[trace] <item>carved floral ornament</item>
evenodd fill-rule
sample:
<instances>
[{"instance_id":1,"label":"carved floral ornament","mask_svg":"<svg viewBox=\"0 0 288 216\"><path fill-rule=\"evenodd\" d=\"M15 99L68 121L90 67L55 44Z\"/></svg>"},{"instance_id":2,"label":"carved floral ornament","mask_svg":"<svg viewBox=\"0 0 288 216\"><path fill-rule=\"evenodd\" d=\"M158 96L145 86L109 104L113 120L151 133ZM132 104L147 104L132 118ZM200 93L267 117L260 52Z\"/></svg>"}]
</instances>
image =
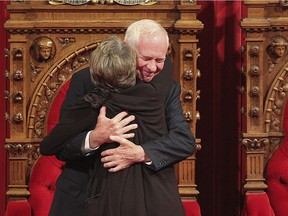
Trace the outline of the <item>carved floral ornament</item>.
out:
<instances>
[{"instance_id":1,"label":"carved floral ornament","mask_svg":"<svg viewBox=\"0 0 288 216\"><path fill-rule=\"evenodd\" d=\"M28 167L32 167L32 166L37 158L38 158L40 154L39 149L39 145L35 145L34 143L8 143L3 147L5 148L9 155L9 157L20 157L22 160L27 157L27 162L24 163L27 163Z\"/></svg>"},{"instance_id":2,"label":"carved floral ornament","mask_svg":"<svg viewBox=\"0 0 288 216\"><path fill-rule=\"evenodd\" d=\"M264 112L266 128L264 132L281 132L282 130L282 120L284 112L286 102L288 98L288 63L286 63L283 68L283 69L278 71L280 72L278 74L275 78L267 95L266 103L265 104L265 114Z\"/></svg>"},{"instance_id":3,"label":"carved floral ornament","mask_svg":"<svg viewBox=\"0 0 288 216\"><path fill-rule=\"evenodd\" d=\"M251 151L260 150L264 149L269 143L269 139L267 138L260 138L257 137L253 138L245 138L242 140L242 144L247 147L246 148L246 149Z\"/></svg>"},{"instance_id":4,"label":"carved floral ornament","mask_svg":"<svg viewBox=\"0 0 288 216\"><path fill-rule=\"evenodd\" d=\"M28 125L29 131L29 138L36 137L43 138L45 135L45 127L50 106L54 98L58 91L66 82L72 75L83 67L88 64L89 54L97 47L98 43L93 43L75 51L69 55L65 57L56 65L52 66L50 70L45 74L39 83L33 96L30 104L28 113L29 113Z\"/></svg>"},{"instance_id":5,"label":"carved floral ornament","mask_svg":"<svg viewBox=\"0 0 288 216\"><path fill-rule=\"evenodd\" d=\"M272 40L266 49L267 52L270 57L275 60L283 57L287 54L288 44L288 42L286 38L282 36L275 36L277 37L273 37Z\"/></svg>"},{"instance_id":6,"label":"carved floral ornament","mask_svg":"<svg viewBox=\"0 0 288 216\"><path fill-rule=\"evenodd\" d=\"M49 3L53 5L68 4L73 5L77 6L75 5L93 4L105 4L105 3L109 4L113 4L115 3L123 5L151 5L157 3L157 0L49 0Z\"/></svg>"}]
</instances>

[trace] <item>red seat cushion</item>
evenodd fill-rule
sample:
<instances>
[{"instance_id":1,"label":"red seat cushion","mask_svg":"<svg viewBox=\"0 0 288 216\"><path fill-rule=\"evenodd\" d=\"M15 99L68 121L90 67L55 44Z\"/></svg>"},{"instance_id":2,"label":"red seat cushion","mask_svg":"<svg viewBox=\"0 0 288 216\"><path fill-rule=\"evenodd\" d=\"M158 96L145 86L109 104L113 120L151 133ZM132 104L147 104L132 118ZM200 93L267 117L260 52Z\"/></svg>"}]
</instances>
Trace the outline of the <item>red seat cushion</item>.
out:
<instances>
[{"instance_id":1,"label":"red seat cushion","mask_svg":"<svg viewBox=\"0 0 288 216\"><path fill-rule=\"evenodd\" d=\"M245 203L243 209L242 216L275 216L273 209L271 207L268 196L267 195L265 192L260 192L258 193L247 193L245 199L246 197Z\"/></svg>"}]
</instances>

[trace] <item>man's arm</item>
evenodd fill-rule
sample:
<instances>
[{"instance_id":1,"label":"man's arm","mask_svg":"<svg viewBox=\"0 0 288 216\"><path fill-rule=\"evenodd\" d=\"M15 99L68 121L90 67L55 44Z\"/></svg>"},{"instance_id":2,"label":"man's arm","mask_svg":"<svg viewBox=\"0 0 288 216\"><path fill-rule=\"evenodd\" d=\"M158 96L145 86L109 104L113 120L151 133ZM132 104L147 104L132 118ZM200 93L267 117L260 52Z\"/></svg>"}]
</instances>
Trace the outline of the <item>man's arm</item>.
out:
<instances>
[{"instance_id":1,"label":"man's arm","mask_svg":"<svg viewBox=\"0 0 288 216\"><path fill-rule=\"evenodd\" d=\"M89 132L73 133L77 135L68 140L63 144L61 144L61 149L62 150L58 151L57 157L62 160L66 160L73 159L81 157L84 157L89 154L94 151L92 149L89 153L85 148L85 141L89 143L89 142L94 144L88 147L98 150L97 149L101 144L113 142L112 141L109 136L120 136L126 138L133 138L135 134L128 132L136 128L137 128L137 124L130 124L130 122L134 120L136 116L130 115L129 117L127 112L122 112L118 114L111 119L106 117L106 107L101 107L98 117L94 115L92 116L87 115L85 120L79 120L79 124L82 122L95 122L97 117L97 122L95 128L90 131L90 136L86 136ZM74 129L71 127L70 131ZM67 118L65 116L63 119ZM78 114L81 116L81 113ZM69 128L66 129L69 130Z\"/></svg>"},{"instance_id":2,"label":"man's arm","mask_svg":"<svg viewBox=\"0 0 288 216\"><path fill-rule=\"evenodd\" d=\"M109 136L114 135L118 135L122 136L126 138L130 138L135 135L132 133L127 133L131 130L136 128L138 126L135 124L128 124L134 120L134 116L127 116L127 112L122 112L118 114L112 119L106 118L106 109L104 113L101 107L100 113L98 117L97 124L95 129L91 131L91 139L99 145L103 143L110 142ZM88 67L72 75L70 86L67 92L66 97L62 105L60 113L60 122L63 117L69 112L68 109L78 101L78 99L82 97L89 92L95 88L91 81L91 77L90 72ZM51 155L51 153L56 154L57 157L62 160L66 160L73 159L81 157L85 157L88 153L84 149L85 139L87 135L88 131L81 131L78 135L63 142L64 138L55 143L52 149L48 145L47 149L43 149L43 153ZM49 144L51 139L50 139L45 142ZM94 123L97 119L92 119ZM95 145L90 147L95 148ZM59 145L57 143L61 143L61 146ZM80 113L80 118L82 116Z\"/></svg>"},{"instance_id":3,"label":"man's arm","mask_svg":"<svg viewBox=\"0 0 288 216\"><path fill-rule=\"evenodd\" d=\"M165 102L165 111L167 124L169 133L149 142L145 143L140 146L137 146L136 154L134 148L132 151L133 145L129 145L129 148L121 149L121 148L112 149L102 152L103 156L102 162L106 163L105 167L113 167L111 171L118 171L127 167L134 163L139 162L144 159L143 163L150 159L153 162L150 167L155 170L158 170L162 168L173 164L186 158L194 153L195 149L195 139L188 124L184 118L181 103L179 98L180 96L180 87L178 83L171 90ZM77 157L84 157L83 150L82 152L86 136L88 132L83 132L65 144L63 150L56 155L61 159L69 159ZM120 148L130 141L121 138ZM134 158L137 154L138 158ZM121 161L117 159L122 158Z\"/></svg>"},{"instance_id":4,"label":"man's arm","mask_svg":"<svg viewBox=\"0 0 288 216\"><path fill-rule=\"evenodd\" d=\"M98 114L98 110L91 110L88 103L78 103L75 107L74 105L72 109L65 111L65 115L61 118L60 122L56 124L49 134L44 138L40 144L40 153L43 155L53 155L58 153L64 146L67 141L68 143L71 138L72 140L74 136L85 131L95 128L95 120L92 120L97 118Z\"/></svg>"},{"instance_id":5,"label":"man's arm","mask_svg":"<svg viewBox=\"0 0 288 216\"><path fill-rule=\"evenodd\" d=\"M195 138L192 133L189 125L183 115L183 111L180 100L180 92L181 92L179 84L176 84L171 90L167 99L165 103L165 107L166 121L169 133L152 141L149 141L141 145L146 153L149 157L153 163L151 165L153 169L158 170L162 168L178 162L192 155L195 151Z\"/></svg>"},{"instance_id":6,"label":"man's arm","mask_svg":"<svg viewBox=\"0 0 288 216\"><path fill-rule=\"evenodd\" d=\"M102 157L101 161L104 163L104 167L109 168L109 172L115 172L124 169L137 162L146 162L151 159L152 163L149 167L154 170L158 170L165 167L172 165L192 155L195 151L195 139L188 124L183 116L183 112L180 100L180 86L178 84L173 86L165 102L165 110L168 133L160 137L140 145L136 145L131 142L130 141L120 137L115 137L112 139L121 145L117 148L104 151L101 153Z\"/></svg>"}]
</instances>

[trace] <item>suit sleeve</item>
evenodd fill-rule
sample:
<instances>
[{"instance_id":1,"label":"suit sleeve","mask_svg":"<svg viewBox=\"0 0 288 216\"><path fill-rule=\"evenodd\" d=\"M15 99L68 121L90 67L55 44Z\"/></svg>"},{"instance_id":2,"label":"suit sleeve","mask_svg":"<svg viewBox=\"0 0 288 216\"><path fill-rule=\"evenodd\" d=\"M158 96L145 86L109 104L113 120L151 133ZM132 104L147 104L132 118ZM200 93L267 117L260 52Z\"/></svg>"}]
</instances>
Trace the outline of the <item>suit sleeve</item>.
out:
<instances>
[{"instance_id":1,"label":"suit sleeve","mask_svg":"<svg viewBox=\"0 0 288 216\"><path fill-rule=\"evenodd\" d=\"M80 133L78 133L78 135L66 141L63 145L64 146L56 155L57 158L64 161L69 160L71 160L79 158L86 157L82 150L85 140L88 131L83 131Z\"/></svg>"},{"instance_id":2,"label":"suit sleeve","mask_svg":"<svg viewBox=\"0 0 288 216\"><path fill-rule=\"evenodd\" d=\"M155 139L147 142L141 145L146 153L152 161L152 163L149 167L152 169L157 170L174 164L180 161L185 159L190 156L195 152L195 138L191 131L191 129L189 125L186 121L183 115L183 112L180 100L180 85L175 83L171 89L166 99L165 104L165 109L166 121L169 133Z\"/></svg>"}]
</instances>

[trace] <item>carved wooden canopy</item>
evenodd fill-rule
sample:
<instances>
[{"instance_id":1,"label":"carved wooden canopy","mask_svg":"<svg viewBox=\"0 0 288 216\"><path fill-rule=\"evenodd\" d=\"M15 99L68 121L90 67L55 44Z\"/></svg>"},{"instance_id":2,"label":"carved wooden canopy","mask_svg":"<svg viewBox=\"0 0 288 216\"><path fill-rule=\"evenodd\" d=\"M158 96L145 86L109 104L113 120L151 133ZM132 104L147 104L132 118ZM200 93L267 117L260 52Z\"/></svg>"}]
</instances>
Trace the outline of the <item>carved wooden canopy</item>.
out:
<instances>
[{"instance_id":1,"label":"carved wooden canopy","mask_svg":"<svg viewBox=\"0 0 288 216\"><path fill-rule=\"evenodd\" d=\"M93 1L36 1L22 0L20 1L11 1L7 8L10 14L10 19L6 22L4 27L10 34L9 41L10 47L9 55L10 67L6 75L10 82L10 88L8 94L10 104L8 121L10 126L10 134L7 138L5 147L9 155L9 178L7 195L12 199L19 199L26 198L29 194L27 186L27 172L30 168L39 154L38 145L47 132L47 120L51 105L60 88L69 80L72 74L87 66L89 54L96 47L98 42L109 35L116 35L123 37L127 26L134 21L144 18L154 19L162 24L169 33L171 46L170 50L174 63L174 78L180 82L182 90L181 98L185 117L189 123L192 131L196 136L196 123L199 116L196 106L199 95L197 88L197 78L201 76L197 66L197 60L199 53L197 34L204 26L197 18L197 13L200 8L195 1L125 1L119 0L111 1L105 0ZM195 180L195 154L177 166L177 173L179 184L179 191L183 198L196 198L197 192ZM199 138L197 140L197 148L201 147Z\"/></svg>"}]
</instances>

